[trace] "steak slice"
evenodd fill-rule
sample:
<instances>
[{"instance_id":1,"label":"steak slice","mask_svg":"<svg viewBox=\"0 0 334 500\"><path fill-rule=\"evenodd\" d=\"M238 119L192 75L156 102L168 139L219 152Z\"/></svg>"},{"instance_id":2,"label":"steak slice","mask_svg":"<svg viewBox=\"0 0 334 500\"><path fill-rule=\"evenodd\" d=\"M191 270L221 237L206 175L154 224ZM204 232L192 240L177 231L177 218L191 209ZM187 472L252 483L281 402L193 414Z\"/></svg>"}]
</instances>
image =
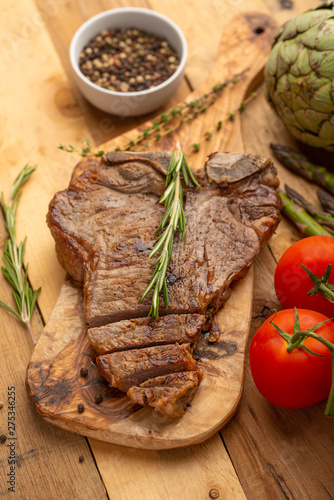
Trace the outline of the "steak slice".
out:
<instances>
[{"instance_id":1,"label":"steak slice","mask_svg":"<svg viewBox=\"0 0 334 500\"><path fill-rule=\"evenodd\" d=\"M186 407L195 395L202 376L199 371L189 371L187 372L175 373L157 377L146 381L138 386L134 386L129 389L127 393L131 400L143 406L148 406L152 407L161 414L170 418L178 418L184 415Z\"/></svg>"},{"instance_id":2,"label":"steak slice","mask_svg":"<svg viewBox=\"0 0 334 500\"><path fill-rule=\"evenodd\" d=\"M206 319L204 315L168 315L157 320L148 317L121 321L103 326L88 329L88 335L90 342L95 350L99 354L103 354L130 349L135 349L157 345L177 343L189 343L192 345L196 343Z\"/></svg>"},{"instance_id":3,"label":"steak slice","mask_svg":"<svg viewBox=\"0 0 334 500\"><path fill-rule=\"evenodd\" d=\"M155 231L163 216L164 208L158 201L165 188L165 175L170 156L166 153L115 152L106 154L102 159L86 158L76 167L69 188L56 194L50 204L47 220L55 240L58 257L62 265L74 279L84 282L85 309L86 320L91 328L128 319L148 316L153 291L140 303L140 298L150 280L154 267L154 259L150 260L148 256L155 242ZM214 314L229 297L231 281L244 277L259 250L269 238L278 224L280 201L275 189L279 183L272 162L253 155L230 153L216 153L211 156L203 169L195 172L203 187L185 190L186 235L182 243L176 233L172 256L167 272L167 283L169 298L168 314ZM167 315L161 296L159 316Z\"/></svg>"},{"instance_id":4,"label":"steak slice","mask_svg":"<svg viewBox=\"0 0 334 500\"><path fill-rule=\"evenodd\" d=\"M197 370L196 364L195 360L191 356L189 344L173 344L171 345L157 346L107 354L97 357L97 363L100 369L102 376L108 381L111 386L126 392L133 386L138 386L145 380L175 372L192 371Z\"/></svg>"}]
</instances>

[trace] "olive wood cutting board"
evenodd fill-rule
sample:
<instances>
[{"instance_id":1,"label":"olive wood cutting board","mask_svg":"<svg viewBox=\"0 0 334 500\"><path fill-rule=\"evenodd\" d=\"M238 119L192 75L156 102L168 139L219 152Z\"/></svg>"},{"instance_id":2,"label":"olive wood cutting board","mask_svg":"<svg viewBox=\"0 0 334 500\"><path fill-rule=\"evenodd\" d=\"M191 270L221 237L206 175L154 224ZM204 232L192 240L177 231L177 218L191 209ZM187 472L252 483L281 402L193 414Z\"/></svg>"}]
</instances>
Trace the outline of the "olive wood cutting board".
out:
<instances>
[{"instance_id":1,"label":"olive wood cutting board","mask_svg":"<svg viewBox=\"0 0 334 500\"><path fill-rule=\"evenodd\" d=\"M52 314L34 350L27 371L26 383L28 392L39 414L47 421L62 428L90 437L117 444L146 449L168 449L199 443L212 435L229 421L237 409L243 386L245 353L252 310L253 278L251 269L245 279L235 284L231 296L222 310L217 313L216 321L223 332L216 343L210 343L203 337L197 348L198 364L204 375L197 394L183 417L172 421L149 408L142 408L132 403L123 392L110 388L102 378L95 364L95 354L87 339L82 290L69 279L65 281ZM211 139L202 143L199 152L187 155L192 169L201 167L209 154L215 151L242 151L240 117L237 113L233 121L227 119L229 113L237 109L260 75L269 53L275 27L273 21L267 15L252 13L237 16L226 30L218 50L218 57L210 78L198 89L190 94L187 101L192 101L211 90L213 86L239 73L244 72L238 83L228 85L213 105L195 119L151 145L147 149L161 151L172 150L176 141L180 140L182 147L186 152L221 120L223 128L212 135ZM104 150L112 150L137 137L150 124L146 124L98 147ZM80 374L81 368L87 368L89 374L84 378ZM78 404L84 404L84 413L78 412Z\"/></svg>"}]
</instances>

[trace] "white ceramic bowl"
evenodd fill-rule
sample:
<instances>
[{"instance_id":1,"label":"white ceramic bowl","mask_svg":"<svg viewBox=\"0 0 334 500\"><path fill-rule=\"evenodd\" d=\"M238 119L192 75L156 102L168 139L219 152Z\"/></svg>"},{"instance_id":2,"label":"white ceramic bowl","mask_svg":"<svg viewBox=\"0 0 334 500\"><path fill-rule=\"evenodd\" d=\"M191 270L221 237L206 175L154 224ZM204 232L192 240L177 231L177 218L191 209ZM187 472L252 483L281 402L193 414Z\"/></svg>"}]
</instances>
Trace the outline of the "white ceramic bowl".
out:
<instances>
[{"instance_id":1,"label":"white ceramic bowl","mask_svg":"<svg viewBox=\"0 0 334 500\"><path fill-rule=\"evenodd\" d=\"M163 15L149 9L128 7L105 11L89 19L77 30L70 44L70 58L74 73L76 83L84 96L96 107L108 113L120 116L138 116L151 112L164 104L178 88L183 78L187 56L187 42L181 30L174 22ZM79 58L84 46L104 29L128 28L140 29L166 38L169 43L179 56L180 63L177 69L167 80L153 88L141 91L125 93L107 90L96 85L85 77L79 69Z\"/></svg>"}]
</instances>

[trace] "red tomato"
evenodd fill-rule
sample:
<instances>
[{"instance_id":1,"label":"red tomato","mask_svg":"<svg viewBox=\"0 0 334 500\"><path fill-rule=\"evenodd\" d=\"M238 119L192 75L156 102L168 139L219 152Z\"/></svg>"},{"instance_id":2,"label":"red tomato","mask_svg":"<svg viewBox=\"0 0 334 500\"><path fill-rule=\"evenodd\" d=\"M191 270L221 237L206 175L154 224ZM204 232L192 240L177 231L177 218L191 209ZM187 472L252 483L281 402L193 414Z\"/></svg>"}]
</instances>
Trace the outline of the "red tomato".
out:
<instances>
[{"instance_id":1,"label":"red tomato","mask_svg":"<svg viewBox=\"0 0 334 500\"><path fill-rule=\"evenodd\" d=\"M322 313L329 317L334 317L334 304L327 299L320 293L309 297L306 293L313 288L313 284L309 276L300 264L304 264L307 268L317 276L321 278L330 262L333 266L329 280L329 284L334 284L334 237L328 236L313 236L299 240L288 248L279 261L276 268L274 281L277 298L283 308L299 307L314 310Z\"/></svg>"},{"instance_id":2,"label":"red tomato","mask_svg":"<svg viewBox=\"0 0 334 500\"><path fill-rule=\"evenodd\" d=\"M315 356L300 348L296 348L289 353L287 349L287 343L270 323L271 319L278 327L292 335L294 324L294 309L286 309L278 312L267 319L257 331L250 345L250 367L255 384L262 395L273 404L285 408L302 408L319 402L328 396L331 388L331 357L329 349L315 339L307 338L303 343L312 351L325 356L323 357ZM309 329L327 318L323 315L314 311L299 309L298 311L301 329ZM334 339L334 322L327 322L316 330L316 333L333 343Z\"/></svg>"}]
</instances>

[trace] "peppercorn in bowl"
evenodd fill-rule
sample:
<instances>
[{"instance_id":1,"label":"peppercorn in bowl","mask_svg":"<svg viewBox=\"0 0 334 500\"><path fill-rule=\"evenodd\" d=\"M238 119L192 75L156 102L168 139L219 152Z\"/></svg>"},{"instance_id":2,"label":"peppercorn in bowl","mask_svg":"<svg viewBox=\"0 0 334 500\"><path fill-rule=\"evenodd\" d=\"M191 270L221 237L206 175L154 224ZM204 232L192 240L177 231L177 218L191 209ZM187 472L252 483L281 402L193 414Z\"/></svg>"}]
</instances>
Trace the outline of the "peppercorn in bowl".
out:
<instances>
[{"instance_id":1,"label":"peppercorn in bowl","mask_svg":"<svg viewBox=\"0 0 334 500\"><path fill-rule=\"evenodd\" d=\"M103 12L85 22L74 35L70 47L70 58L76 82L84 97L98 108L108 113L120 116L138 116L151 112L164 104L178 88L183 78L187 56L187 43L182 31L175 23L166 17L149 9L126 7Z\"/></svg>"}]
</instances>

